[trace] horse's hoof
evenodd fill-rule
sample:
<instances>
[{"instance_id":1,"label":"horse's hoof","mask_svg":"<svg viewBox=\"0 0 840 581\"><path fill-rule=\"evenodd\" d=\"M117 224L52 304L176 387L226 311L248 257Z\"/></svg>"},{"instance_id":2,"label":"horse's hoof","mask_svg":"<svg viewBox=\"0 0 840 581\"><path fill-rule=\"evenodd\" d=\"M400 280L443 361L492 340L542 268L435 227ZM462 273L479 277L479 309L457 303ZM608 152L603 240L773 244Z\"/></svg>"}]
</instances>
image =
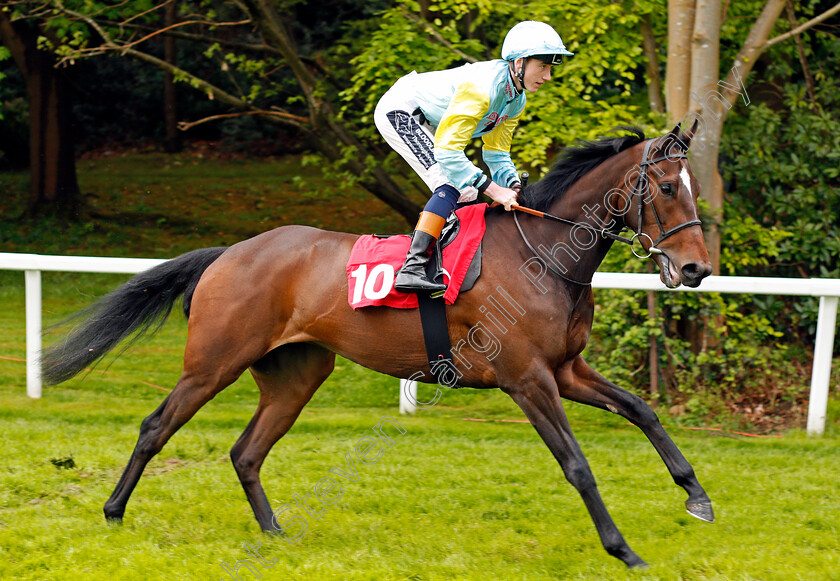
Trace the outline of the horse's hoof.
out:
<instances>
[{"instance_id":1,"label":"horse's hoof","mask_svg":"<svg viewBox=\"0 0 840 581\"><path fill-rule=\"evenodd\" d=\"M624 546L622 550L616 551L607 551L613 556L624 562L629 569L646 569L649 565L627 546Z\"/></svg>"},{"instance_id":2,"label":"horse's hoof","mask_svg":"<svg viewBox=\"0 0 840 581\"><path fill-rule=\"evenodd\" d=\"M714 513L711 502L707 501L686 501L685 503L687 512L693 516L705 522L714 523L715 519Z\"/></svg>"},{"instance_id":3,"label":"horse's hoof","mask_svg":"<svg viewBox=\"0 0 840 581\"><path fill-rule=\"evenodd\" d=\"M117 510L106 505L103 509L104 515L108 523L117 525L122 524L123 516L125 511Z\"/></svg>"},{"instance_id":4,"label":"horse's hoof","mask_svg":"<svg viewBox=\"0 0 840 581\"><path fill-rule=\"evenodd\" d=\"M262 528L262 533L266 535L272 536L276 536L281 538L285 538L286 534L282 530L274 528Z\"/></svg>"}]
</instances>

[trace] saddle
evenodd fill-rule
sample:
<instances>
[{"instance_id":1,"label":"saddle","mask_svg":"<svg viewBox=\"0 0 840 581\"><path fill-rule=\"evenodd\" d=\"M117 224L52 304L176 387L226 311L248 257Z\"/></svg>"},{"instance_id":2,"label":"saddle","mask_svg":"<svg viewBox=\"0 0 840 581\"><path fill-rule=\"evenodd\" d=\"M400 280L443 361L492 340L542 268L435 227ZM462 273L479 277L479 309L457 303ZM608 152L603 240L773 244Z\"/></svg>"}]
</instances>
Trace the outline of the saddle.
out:
<instances>
[{"instance_id":1,"label":"saddle","mask_svg":"<svg viewBox=\"0 0 840 581\"><path fill-rule=\"evenodd\" d=\"M410 243L410 235L381 235L375 234L360 237L354 245L346 267L348 278L348 303L355 309L370 306L387 306L395 308L418 308L418 295L402 293L392 288L396 271L401 267ZM480 274L481 260L481 243L485 230L484 214L487 204L472 204L456 210L447 220L427 269L427 274L434 279L442 273L447 289L443 297L446 304L453 304L460 293L470 290Z\"/></svg>"}]
</instances>

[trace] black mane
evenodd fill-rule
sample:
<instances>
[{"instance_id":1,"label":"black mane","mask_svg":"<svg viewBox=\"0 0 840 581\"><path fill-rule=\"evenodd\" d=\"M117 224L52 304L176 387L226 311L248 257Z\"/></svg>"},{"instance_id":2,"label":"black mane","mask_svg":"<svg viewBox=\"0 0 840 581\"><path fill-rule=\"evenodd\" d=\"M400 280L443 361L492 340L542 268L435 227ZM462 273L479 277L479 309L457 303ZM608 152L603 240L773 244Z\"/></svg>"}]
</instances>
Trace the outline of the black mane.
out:
<instances>
[{"instance_id":1,"label":"black mane","mask_svg":"<svg viewBox=\"0 0 840 581\"><path fill-rule=\"evenodd\" d=\"M594 142L578 141L575 145L563 149L551 169L543 179L528 186L519 197L519 204L545 212L554 200L560 196L577 180L613 155L645 140L644 132L640 128L623 126L615 129L629 131L632 135L600 139Z\"/></svg>"}]
</instances>

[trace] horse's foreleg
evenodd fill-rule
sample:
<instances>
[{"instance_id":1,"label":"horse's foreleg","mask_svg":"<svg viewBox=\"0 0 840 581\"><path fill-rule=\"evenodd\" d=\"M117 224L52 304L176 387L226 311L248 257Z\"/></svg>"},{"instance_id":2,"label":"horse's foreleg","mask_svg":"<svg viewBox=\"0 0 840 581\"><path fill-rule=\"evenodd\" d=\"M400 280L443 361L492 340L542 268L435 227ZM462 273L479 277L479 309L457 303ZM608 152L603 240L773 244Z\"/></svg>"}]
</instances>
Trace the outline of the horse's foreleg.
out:
<instances>
[{"instance_id":1,"label":"horse's foreleg","mask_svg":"<svg viewBox=\"0 0 840 581\"><path fill-rule=\"evenodd\" d=\"M317 389L333 370L335 354L314 344L290 344L275 349L252 366L251 371L261 391L259 406L254 416L241 436L231 450L231 458L241 483L258 522L264 531L277 531L273 523L272 510L259 478L259 472L265 458L275 443L290 429L304 407Z\"/></svg>"},{"instance_id":2,"label":"horse's foreleg","mask_svg":"<svg viewBox=\"0 0 840 581\"><path fill-rule=\"evenodd\" d=\"M104 514L109 521L121 521L129 498L140 478L147 463L157 454L176 431L182 426L206 403L225 387L234 381L238 374L226 378L188 375L185 371L173 390L155 411L142 421L138 441L127 465L114 491L104 506Z\"/></svg>"},{"instance_id":3,"label":"horse's foreleg","mask_svg":"<svg viewBox=\"0 0 840 581\"><path fill-rule=\"evenodd\" d=\"M710 499L697 479L692 467L665 431L656 414L644 400L613 384L595 371L579 356L558 370L556 376L561 395L568 399L610 411L621 415L640 428L650 441L661 457L677 485L683 487L689 496L685 504L689 513L705 522L714 522L714 514Z\"/></svg>"},{"instance_id":4,"label":"horse's foreleg","mask_svg":"<svg viewBox=\"0 0 840 581\"><path fill-rule=\"evenodd\" d=\"M647 565L628 545L611 518L598 491L594 477L586 460L573 434L555 386L553 384L549 390L534 386L505 390L524 412L561 466L567 479L579 492L590 514L605 550L611 555L621 560L629 567L643 567Z\"/></svg>"}]
</instances>

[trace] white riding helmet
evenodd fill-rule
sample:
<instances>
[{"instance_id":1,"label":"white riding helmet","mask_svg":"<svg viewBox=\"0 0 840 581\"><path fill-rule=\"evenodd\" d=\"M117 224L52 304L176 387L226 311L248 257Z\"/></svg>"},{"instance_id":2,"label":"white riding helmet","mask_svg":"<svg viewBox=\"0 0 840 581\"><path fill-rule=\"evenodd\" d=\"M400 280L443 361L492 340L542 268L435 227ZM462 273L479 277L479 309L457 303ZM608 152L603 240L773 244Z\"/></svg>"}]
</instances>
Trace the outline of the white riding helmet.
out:
<instances>
[{"instance_id":1,"label":"white riding helmet","mask_svg":"<svg viewBox=\"0 0 840 581\"><path fill-rule=\"evenodd\" d=\"M526 58L530 57L537 58L548 64L556 65L562 63L563 56L574 56L566 48L559 34L548 24L536 21L523 21L511 28L503 41L501 56L505 61L513 61L519 58Z\"/></svg>"}]
</instances>

